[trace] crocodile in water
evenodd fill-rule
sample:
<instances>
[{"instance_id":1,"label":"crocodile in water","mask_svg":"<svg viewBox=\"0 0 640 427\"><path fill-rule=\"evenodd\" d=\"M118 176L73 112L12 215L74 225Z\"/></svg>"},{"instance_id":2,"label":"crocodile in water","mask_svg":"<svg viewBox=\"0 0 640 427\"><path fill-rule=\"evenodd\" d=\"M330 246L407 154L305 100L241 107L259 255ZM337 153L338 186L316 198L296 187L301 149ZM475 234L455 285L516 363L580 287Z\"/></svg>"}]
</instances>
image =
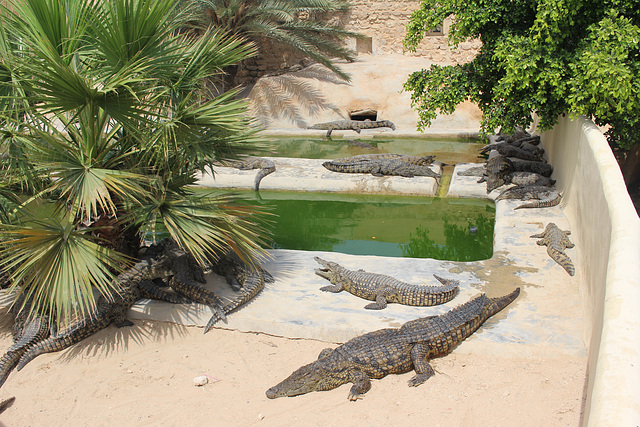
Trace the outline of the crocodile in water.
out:
<instances>
[{"instance_id":1,"label":"crocodile in water","mask_svg":"<svg viewBox=\"0 0 640 427\"><path fill-rule=\"evenodd\" d=\"M459 282L455 280L447 280L434 275L437 280L441 282L442 286L425 286L415 285L400 281L390 276L381 274L371 273L361 270L354 271L349 270L334 262L326 261L318 257L313 257L323 267L315 270L316 274L330 281L333 285L321 287L322 291L337 293L343 290L361 298L375 302L365 306L366 309L384 309L388 303L396 303L413 306L431 306L445 303L453 299L457 293Z\"/></svg>"},{"instance_id":2,"label":"crocodile in water","mask_svg":"<svg viewBox=\"0 0 640 427\"><path fill-rule=\"evenodd\" d=\"M549 223L546 227L543 233L531 235L531 238L536 238L541 239L536 242L539 246L546 245L547 247L547 252L550 257L567 271L567 273L572 277L575 273L575 269L571 260L568 255L564 252L565 248L572 248L575 246L569 239L570 231L564 231L559 229L555 223Z\"/></svg>"},{"instance_id":3,"label":"crocodile in water","mask_svg":"<svg viewBox=\"0 0 640 427\"><path fill-rule=\"evenodd\" d=\"M235 165L236 168L240 170L245 170L260 169L255 178L254 183L254 191L258 191L261 180L266 176L276 171L275 163L271 160L263 158L250 158Z\"/></svg>"},{"instance_id":4,"label":"crocodile in water","mask_svg":"<svg viewBox=\"0 0 640 427\"><path fill-rule=\"evenodd\" d=\"M326 137L330 137L333 130L353 130L360 133L362 129L368 129L388 127L394 130L396 129L394 124L388 120L366 121L344 120L340 121L336 121L316 124L309 127L311 129L327 130Z\"/></svg>"},{"instance_id":5,"label":"crocodile in water","mask_svg":"<svg viewBox=\"0 0 640 427\"><path fill-rule=\"evenodd\" d=\"M371 388L371 379L379 379L391 374L401 374L414 370L416 374L408 382L409 386L417 386L422 384L435 374L429 362L434 358L446 356L461 342L472 334L489 318L507 306L519 295L520 289L518 288L504 297L490 298L483 294L439 316L431 316L409 321L400 328L382 329L359 336L334 349L329 348L322 351L317 360L296 370L286 379L266 392L267 398L302 395L309 392L330 390L347 383L353 383L347 398L354 401Z\"/></svg>"}]
</instances>

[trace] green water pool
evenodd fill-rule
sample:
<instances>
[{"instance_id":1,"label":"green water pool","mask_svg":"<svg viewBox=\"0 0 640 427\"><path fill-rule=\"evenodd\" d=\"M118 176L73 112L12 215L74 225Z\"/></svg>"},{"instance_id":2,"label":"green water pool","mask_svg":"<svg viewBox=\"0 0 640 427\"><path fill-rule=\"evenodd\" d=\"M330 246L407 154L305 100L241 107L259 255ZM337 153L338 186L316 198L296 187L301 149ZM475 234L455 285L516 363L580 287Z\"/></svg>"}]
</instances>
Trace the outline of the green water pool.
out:
<instances>
[{"instance_id":1,"label":"green water pool","mask_svg":"<svg viewBox=\"0 0 640 427\"><path fill-rule=\"evenodd\" d=\"M357 255L374 255L396 257L429 258L456 261L472 261L490 258L493 254L493 239L495 216L495 205L491 201L475 199L443 198L428 198L412 196L389 196L355 195L297 192L272 192L262 191L258 193L250 192L237 192L252 202L267 206L276 216L270 227L273 234L269 244L271 248L338 252Z\"/></svg>"},{"instance_id":2,"label":"green water pool","mask_svg":"<svg viewBox=\"0 0 640 427\"><path fill-rule=\"evenodd\" d=\"M448 164L454 164L464 162L477 162L479 149L485 146L476 139L461 139L398 137L387 136L363 137L353 132L352 136L328 139L316 136L268 136L266 144L269 151L266 156L319 159L331 159L369 153L392 153L414 155L436 155L436 160ZM357 141L370 144L374 148L364 148L353 144L350 141Z\"/></svg>"}]
</instances>

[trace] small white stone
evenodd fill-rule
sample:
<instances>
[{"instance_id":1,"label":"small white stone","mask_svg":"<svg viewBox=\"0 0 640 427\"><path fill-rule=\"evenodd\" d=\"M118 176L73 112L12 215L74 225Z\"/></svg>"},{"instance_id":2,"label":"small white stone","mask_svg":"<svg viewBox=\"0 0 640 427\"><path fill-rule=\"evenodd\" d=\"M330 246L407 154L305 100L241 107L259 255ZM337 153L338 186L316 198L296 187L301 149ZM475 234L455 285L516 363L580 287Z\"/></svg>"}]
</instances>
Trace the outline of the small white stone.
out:
<instances>
[{"instance_id":1,"label":"small white stone","mask_svg":"<svg viewBox=\"0 0 640 427\"><path fill-rule=\"evenodd\" d=\"M195 386L203 386L207 384L208 384L209 381L207 376L203 375L201 376L199 376L193 379Z\"/></svg>"},{"instance_id":2,"label":"small white stone","mask_svg":"<svg viewBox=\"0 0 640 427\"><path fill-rule=\"evenodd\" d=\"M259 420L263 420L265 417L264 415L260 413L259 415L258 413L258 418Z\"/></svg>"}]
</instances>

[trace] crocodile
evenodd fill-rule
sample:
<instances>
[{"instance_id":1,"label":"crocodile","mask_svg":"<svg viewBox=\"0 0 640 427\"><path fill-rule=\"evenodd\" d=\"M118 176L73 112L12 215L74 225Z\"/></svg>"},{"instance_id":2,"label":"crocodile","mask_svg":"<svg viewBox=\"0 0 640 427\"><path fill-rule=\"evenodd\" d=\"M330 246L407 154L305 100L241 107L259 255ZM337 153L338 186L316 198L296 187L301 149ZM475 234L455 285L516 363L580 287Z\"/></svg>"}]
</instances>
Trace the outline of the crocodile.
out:
<instances>
[{"instance_id":1,"label":"crocodile","mask_svg":"<svg viewBox=\"0 0 640 427\"><path fill-rule=\"evenodd\" d=\"M121 273L114 279L119 285L119 290L110 292L107 296L101 295L97 302L95 307L90 313L73 324L65 331L34 343L21 356L17 365L17 370L21 370L25 365L39 355L63 350L73 345L107 327L112 323L117 327L131 326L134 324L126 318L126 313L136 301L143 296L137 284L146 279L161 277L165 275L170 265L170 257L166 256L166 250L173 247L166 240L157 244L134 265Z\"/></svg>"},{"instance_id":2,"label":"crocodile","mask_svg":"<svg viewBox=\"0 0 640 427\"><path fill-rule=\"evenodd\" d=\"M409 178L417 176L424 176L439 179L440 175L432 170L430 166L424 166L406 162L400 159L384 159L382 160L366 160L349 163L342 163L335 160L324 162L323 166L330 171L344 173L369 173L376 177L389 176L400 176Z\"/></svg>"},{"instance_id":3,"label":"crocodile","mask_svg":"<svg viewBox=\"0 0 640 427\"><path fill-rule=\"evenodd\" d=\"M316 274L330 281L333 284L319 289L323 291L337 293L344 290L358 297L376 302L365 306L365 309L373 309L377 310L386 308L387 303L396 303L413 306L431 306L445 303L453 299L458 291L459 281L444 279L434 275L437 280L441 282L442 286L425 286L415 285L400 281L390 276L376 273L371 273L361 270L354 271L349 270L334 262L327 261L317 257L313 258L323 267L315 270Z\"/></svg>"},{"instance_id":4,"label":"crocodile","mask_svg":"<svg viewBox=\"0 0 640 427\"><path fill-rule=\"evenodd\" d=\"M553 172L553 166L543 161L532 161L513 158L510 158L513 167L513 171L532 172L539 174L546 177L550 177Z\"/></svg>"},{"instance_id":5,"label":"crocodile","mask_svg":"<svg viewBox=\"0 0 640 427\"><path fill-rule=\"evenodd\" d=\"M308 127L310 129L327 130L326 137L329 138L333 130L353 130L360 134L362 129L368 129L388 127L395 131L396 127L392 122L388 120L367 121L345 120L337 121L316 124Z\"/></svg>"},{"instance_id":6,"label":"crocodile","mask_svg":"<svg viewBox=\"0 0 640 427\"><path fill-rule=\"evenodd\" d=\"M477 182L479 183L486 181L487 190L487 194L499 187L507 183L507 177L513 170L513 165L510 159L501 155L495 151L492 151L486 164L485 176Z\"/></svg>"},{"instance_id":7,"label":"crocodile","mask_svg":"<svg viewBox=\"0 0 640 427\"><path fill-rule=\"evenodd\" d=\"M274 162L268 159L256 157L252 157L245 160L241 162L236 164L235 167L240 170L245 170L260 169L255 178L254 183L254 191L258 191L261 180L266 176L274 172L275 172L276 168Z\"/></svg>"},{"instance_id":8,"label":"crocodile","mask_svg":"<svg viewBox=\"0 0 640 427\"><path fill-rule=\"evenodd\" d=\"M331 390L347 383L353 384L348 395L349 400L354 401L371 389L371 379L379 379L391 374L402 374L415 370L415 375L408 381L408 385L414 387L422 384L435 374L430 362L434 358L446 356L461 342L472 334L489 318L503 309L518 297L520 287L509 294L498 298L490 298L483 294L441 315L425 317L410 321L398 328L389 328L377 330L354 338L334 349L328 348L322 351L317 360L296 370L287 378L266 392L267 398L290 397L305 394L310 392Z\"/></svg>"},{"instance_id":9,"label":"crocodile","mask_svg":"<svg viewBox=\"0 0 640 427\"><path fill-rule=\"evenodd\" d=\"M528 185L545 186L550 187L554 185L556 181L547 177L541 175L533 172L523 172L518 171L510 173L507 178L508 183L515 184L519 186Z\"/></svg>"},{"instance_id":10,"label":"crocodile","mask_svg":"<svg viewBox=\"0 0 640 427\"><path fill-rule=\"evenodd\" d=\"M425 166L432 164L435 159L435 155L421 156L408 155L392 153L382 153L380 154L367 154L355 155L350 157L334 159L330 162L337 164L351 164L369 161L390 160L397 160L414 165Z\"/></svg>"},{"instance_id":11,"label":"crocodile","mask_svg":"<svg viewBox=\"0 0 640 427\"><path fill-rule=\"evenodd\" d=\"M509 199L533 200L533 202L517 206L515 209L545 207L549 207L558 205L561 199L560 193L555 189L547 186L533 185L524 185L510 188L502 192L494 201Z\"/></svg>"},{"instance_id":12,"label":"crocodile","mask_svg":"<svg viewBox=\"0 0 640 427\"><path fill-rule=\"evenodd\" d=\"M213 311L212 316L205 327L204 332L205 334L220 320L227 321L226 315L237 309L252 299L263 290L266 282L273 282L273 277L267 272L258 266L254 267L246 264L232 251L228 251L208 266L211 271L225 277L227 282L238 295L229 301L224 302L213 292L199 285L196 281L203 283L205 277L194 277L193 273L199 269L193 267L195 262L187 252L173 258L173 264L172 269L175 273L169 282L169 286L180 294L195 302L209 305Z\"/></svg>"},{"instance_id":13,"label":"crocodile","mask_svg":"<svg viewBox=\"0 0 640 427\"><path fill-rule=\"evenodd\" d=\"M531 235L530 237L540 239L536 243L541 246L546 245L548 255L557 263L565 269L570 276L574 276L575 272L575 269L571 260L568 255L563 251L567 248L572 248L575 246L568 237L572 233L569 231L564 231L559 229L555 223L548 223L543 233Z\"/></svg>"},{"instance_id":14,"label":"crocodile","mask_svg":"<svg viewBox=\"0 0 640 427\"><path fill-rule=\"evenodd\" d=\"M539 154L536 154L529 151L505 142L492 144L487 145L480 150L481 153L485 153L490 151L495 150L502 155L506 157L513 157L522 159L527 160L536 161L540 161L542 160Z\"/></svg>"}]
</instances>

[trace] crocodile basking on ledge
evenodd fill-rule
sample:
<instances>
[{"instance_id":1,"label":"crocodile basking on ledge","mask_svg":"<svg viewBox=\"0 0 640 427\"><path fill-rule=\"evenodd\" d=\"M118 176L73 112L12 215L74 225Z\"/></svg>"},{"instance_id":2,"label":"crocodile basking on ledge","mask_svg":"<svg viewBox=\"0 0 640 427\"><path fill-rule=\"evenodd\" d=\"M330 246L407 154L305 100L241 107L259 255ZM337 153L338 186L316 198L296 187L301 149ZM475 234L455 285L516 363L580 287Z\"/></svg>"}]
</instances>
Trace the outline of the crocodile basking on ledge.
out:
<instances>
[{"instance_id":1,"label":"crocodile basking on ledge","mask_svg":"<svg viewBox=\"0 0 640 427\"><path fill-rule=\"evenodd\" d=\"M502 192L495 200L496 201L508 199L533 200L532 202L523 204L513 208L515 209L549 207L558 205L561 200L561 194L555 189L547 186L535 185L524 185L510 188Z\"/></svg>"},{"instance_id":2,"label":"crocodile basking on ledge","mask_svg":"<svg viewBox=\"0 0 640 427\"><path fill-rule=\"evenodd\" d=\"M483 294L439 316L431 316L409 321L399 328L382 329L356 337L334 349L327 348L321 352L317 360L298 369L283 381L266 392L266 396L271 399L287 396L291 397L315 391L331 390L347 383L352 383L348 398L353 401L371 389L371 379L379 379L391 374L402 374L414 370L416 374L408 382L409 386L420 386L436 373L429 362L434 358L446 356L461 342L475 332L486 320L506 307L519 295L520 288L502 297L490 298Z\"/></svg>"},{"instance_id":3,"label":"crocodile basking on ledge","mask_svg":"<svg viewBox=\"0 0 640 427\"><path fill-rule=\"evenodd\" d=\"M571 260L568 255L564 252L565 248L573 248L575 245L569 240L568 236L572 232L560 230L555 223L549 223L546 227L543 233L531 235L530 237L541 239L536 242L539 246L546 245L547 247L547 253L553 260L565 269L570 276L575 275L575 269Z\"/></svg>"},{"instance_id":4,"label":"crocodile basking on ledge","mask_svg":"<svg viewBox=\"0 0 640 427\"><path fill-rule=\"evenodd\" d=\"M350 161L349 158L345 159L338 159L324 162L323 166L330 171L342 173L369 173L377 177L388 176L400 176L410 178L416 176L424 176L439 179L440 175L432 170L427 164L418 164L407 161L404 161L402 157L396 158L386 158L367 160ZM417 157L415 156L406 156L409 157ZM430 158L430 155L425 158Z\"/></svg>"},{"instance_id":5,"label":"crocodile basking on ledge","mask_svg":"<svg viewBox=\"0 0 640 427\"><path fill-rule=\"evenodd\" d=\"M334 262L326 261L318 257L314 257L315 261L321 264L323 268L315 269L316 274L330 281L333 285L321 287L322 291L337 293L343 290L361 298L375 302L365 306L366 309L384 309L388 303L396 303L413 306L431 306L445 303L453 299L458 291L459 282L455 280L447 280L434 275L437 280L441 282L443 286L423 286L406 283L387 275L372 273L361 270L354 271L349 270Z\"/></svg>"},{"instance_id":6,"label":"crocodile basking on ledge","mask_svg":"<svg viewBox=\"0 0 640 427\"><path fill-rule=\"evenodd\" d=\"M326 137L330 137L333 130L353 130L360 134L362 129L369 129L387 127L395 131L396 127L392 122L388 120L367 121L347 120L343 120L339 121L336 121L316 124L308 127L310 129L327 130Z\"/></svg>"}]
</instances>

